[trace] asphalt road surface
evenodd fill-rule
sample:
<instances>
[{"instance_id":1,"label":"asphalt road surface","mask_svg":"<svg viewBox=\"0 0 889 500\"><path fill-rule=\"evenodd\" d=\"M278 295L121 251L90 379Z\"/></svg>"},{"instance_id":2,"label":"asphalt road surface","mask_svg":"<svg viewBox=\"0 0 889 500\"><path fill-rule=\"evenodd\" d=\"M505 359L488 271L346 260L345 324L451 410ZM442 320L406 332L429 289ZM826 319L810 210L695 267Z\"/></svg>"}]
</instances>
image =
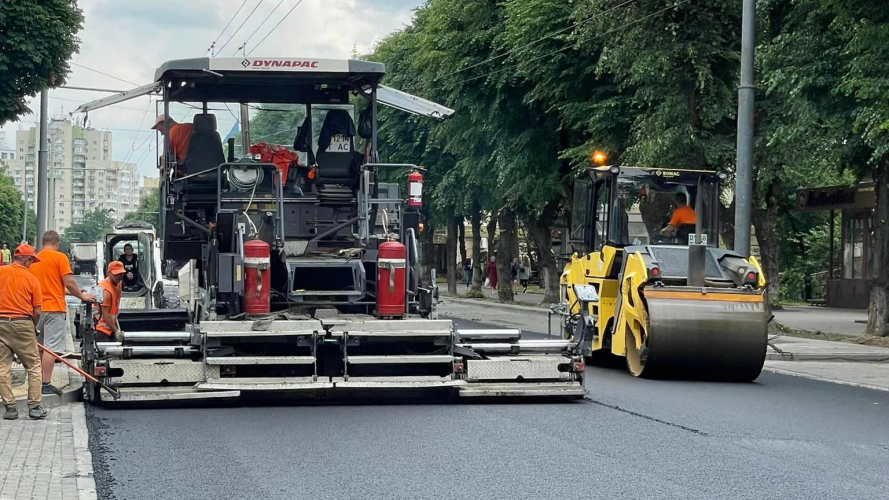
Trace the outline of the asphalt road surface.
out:
<instances>
[{"instance_id":1,"label":"asphalt road surface","mask_svg":"<svg viewBox=\"0 0 889 500\"><path fill-rule=\"evenodd\" d=\"M889 393L765 373L753 384L651 381L634 379L619 366L587 368L588 401L556 404L457 404L438 401L361 405L336 404L247 407L239 406L115 410L98 408L88 410L91 444L100 499L299 498L325 499L642 498L800 498L889 498Z\"/></svg>"}]
</instances>

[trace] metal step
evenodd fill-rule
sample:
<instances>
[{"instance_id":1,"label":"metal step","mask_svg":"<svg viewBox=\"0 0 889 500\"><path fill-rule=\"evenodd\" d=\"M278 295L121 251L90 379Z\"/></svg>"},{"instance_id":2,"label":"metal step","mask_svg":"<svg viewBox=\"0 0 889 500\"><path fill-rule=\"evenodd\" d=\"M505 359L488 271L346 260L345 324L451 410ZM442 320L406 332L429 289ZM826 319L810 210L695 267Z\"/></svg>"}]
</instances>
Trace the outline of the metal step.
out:
<instances>
[{"instance_id":1,"label":"metal step","mask_svg":"<svg viewBox=\"0 0 889 500\"><path fill-rule=\"evenodd\" d=\"M202 322L200 326L201 331L209 338L242 337L293 336L311 336L316 333L324 331L321 322L316 320L276 320L269 323L258 321L210 321Z\"/></svg>"},{"instance_id":2,"label":"metal step","mask_svg":"<svg viewBox=\"0 0 889 500\"><path fill-rule=\"evenodd\" d=\"M586 389L578 382L568 383L526 383L492 384L477 385L469 384L459 387L459 396L464 397L552 397L579 398L586 395Z\"/></svg>"},{"instance_id":3,"label":"metal step","mask_svg":"<svg viewBox=\"0 0 889 500\"><path fill-rule=\"evenodd\" d=\"M333 388L334 384L326 378L315 380L311 377L232 377L228 378L209 379L196 385L197 389L209 390L267 391L279 391L312 390Z\"/></svg>"},{"instance_id":4,"label":"metal step","mask_svg":"<svg viewBox=\"0 0 889 500\"><path fill-rule=\"evenodd\" d=\"M358 365L385 364L414 364L437 363L453 363L454 357L450 355L348 355L347 360L349 364Z\"/></svg>"},{"instance_id":5,"label":"metal step","mask_svg":"<svg viewBox=\"0 0 889 500\"><path fill-rule=\"evenodd\" d=\"M120 389L120 397L119 402L171 401L192 400L222 398L235 398L240 396L240 391L235 390L229 391L197 391L192 387L186 388L171 388L167 389L157 388L136 389L126 388Z\"/></svg>"},{"instance_id":6,"label":"metal step","mask_svg":"<svg viewBox=\"0 0 889 500\"><path fill-rule=\"evenodd\" d=\"M315 363L315 358L312 356L232 356L228 357L207 357L205 361L210 365L310 365Z\"/></svg>"},{"instance_id":7,"label":"metal step","mask_svg":"<svg viewBox=\"0 0 889 500\"><path fill-rule=\"evenodd\" d=\"M453 323L449 320L349 320L345 321L333 319L322 319L324 325L330 327L330 334L335 337L347 334L351 337L447 337L453 334Z\"/></svg>"}]
</instances>

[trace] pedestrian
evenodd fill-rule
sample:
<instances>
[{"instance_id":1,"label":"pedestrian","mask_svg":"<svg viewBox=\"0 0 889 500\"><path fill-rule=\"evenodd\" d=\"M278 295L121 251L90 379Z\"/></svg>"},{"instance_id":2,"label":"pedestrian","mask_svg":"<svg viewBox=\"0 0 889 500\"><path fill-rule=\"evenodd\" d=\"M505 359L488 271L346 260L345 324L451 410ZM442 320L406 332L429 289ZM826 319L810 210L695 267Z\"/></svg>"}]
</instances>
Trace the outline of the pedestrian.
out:
<instances>
[{"instance_id":1,"label":"pedestrian","mask_svg":"<svg viewBox=\"0 0 889 500\"><path fill-rule=\"evenodd\" d=\"M510 279L513 292L516 293L518 286L518 280L520 265L520 260L517 256L510 265L509 270Z\"/></svg>"},{"instance_id":2,"label":"pedestrian","mask_svg":"<svg viewBox=\"0 0 889 500\"><path fill-rule=\"evenodd\" d=\"M121 297L123 276L126 272L123 264L119 261L114 261L109 264L108 268L107 277L98 284L102 291L103 296L100 308L94 318L96 326L96 331L101 333L118 341L122 341L120 327L117 318L119 311L119 306Z\"/></svg>"},{"instance_id":3,"label":"pedestrian","mask_svg":"<svg viewBox=\"0 0 889 500\"><path fill-rule=\"evenodd\" d=\"M488 264L487 269L488 281L489 279L492 291L497 290L497 280L498 280L496 264L496 257L492 255Z\"/></svg>"},{"instance_id":4,"label":"pedestrian","mask_svg":"<svg viewBox=\"0 0 889 500\"><path fill-rule=\"evenodd\" d=\"M10 264L12 260L12 256L10 251L8 248L7 244L3 244L2 249L0 252L0 265L5 266Z\"/></svg>"},{"instance_id":5,"label":"pedestrian","mask_svg":"<svg viewBox=\"0 0 889 500\"><path fill-rule=\"evenodd\" d=\"M530 261L529 257L526 255L522 257L522 261L519 270L519 281L523 289L523 293L527 293L529 282L531 275L531 268Z\"/></svg>"},{"instance_id":6,"label":"pedestrian","mask_svg":"<svg viewBox=\"0 0 889 500\"><path fill-rule=\"evenodd\" d=\"M59 251L60 237L56 231L50 230L43 233L41 250L37 255L38 260L29 270L40 281L42 292L42 313L37 327L38 342L48 350L58 354L64 353L68 331L66 293L86 302L95 300L95 295L83 293L76 282L67 256ZM60 390L51 384L56 359L46 350L42 355L42 394L61 394Z\"/></svg>"},{"instance_id":7,"label":"pedestrian","mask_svg":"<svg viewBox=\"0 0 889 500\"><path fill-rule=\"evenodd\" d=\"M472 258L466 258L463 263L463 268L466 285L468 289L472 283L472 275L473 271L472 264Z\"/></svg>"},{"instance_id":8,"label":"pedestrian","mask_svg":"<svg viewBox=\"0 0 889 500\"><path fill-rule=\"evenodd\" d=\"M41 367L35 328L41 315L42 293L39 280L27 270L33 263L39 261L33 247L23 244L16 248L11 265L0 267L0 395L5 406L4 420L15 420L19 417L10 379L10 371L14 356L16 355L27 371L29 417L33 419L44 419L48 413L41 405Z\"/></svg>"}]
</instances>

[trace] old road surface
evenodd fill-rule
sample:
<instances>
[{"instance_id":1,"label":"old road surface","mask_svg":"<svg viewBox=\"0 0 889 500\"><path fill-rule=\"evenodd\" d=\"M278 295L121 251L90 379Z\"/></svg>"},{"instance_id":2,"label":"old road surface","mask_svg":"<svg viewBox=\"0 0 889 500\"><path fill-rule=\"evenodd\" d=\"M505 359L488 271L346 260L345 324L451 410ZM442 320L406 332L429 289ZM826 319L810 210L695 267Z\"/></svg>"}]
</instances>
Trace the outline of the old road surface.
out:
<instances>
[{"instance_id":1,"label":"old road surface","mask_svg":"<svg viewBox=\"0 0 889 500\"><path fill-rule=\"evenodd\" d=\"M323 499L530 498L782 498L889 498L889 393L765 373L753 384L648 381L634 379L620 366L587 368L587 401L557 404L455 404L439 401L362 405L326 404L116 409L90 408L88 422L99 496L106 499L301 498Z\"/></svg>"}]
</instances>

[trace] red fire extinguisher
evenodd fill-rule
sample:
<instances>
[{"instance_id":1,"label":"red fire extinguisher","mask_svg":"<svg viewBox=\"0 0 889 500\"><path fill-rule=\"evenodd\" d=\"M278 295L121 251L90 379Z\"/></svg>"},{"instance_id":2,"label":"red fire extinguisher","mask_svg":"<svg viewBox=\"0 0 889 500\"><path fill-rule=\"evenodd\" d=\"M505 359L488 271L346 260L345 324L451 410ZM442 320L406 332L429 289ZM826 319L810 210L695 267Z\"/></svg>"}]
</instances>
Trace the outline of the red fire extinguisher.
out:
<instances>
[{"instance_id":1,"label":"red fire extinguisher","mask_svg":"<svg viewBox=\"0 0 889 500\"><path fill-rule=\"evenodd\" d=\"M244 243L244 262L245 272L243 305L244 311L249 314L264 314L270 312L270 245L262 240L251 240Z\"/></svg>"},{"instance_id":2,"label":"red fire extinguisher","mask_svg":"<svg viewBox=\"0 0 889 500\"><path fill-rule=\"evenodd\" d=\"M377 264L377 315L381 317L399 317L404 315L405 311L406 279L406 249L403 244L395 241L389 241L379 244Z\"/></svg>"},{"instance_id":3,"label":"red fire extinguisher","mask_svg":"<svg viewBox=\"0 0 889 500\"><path fill-rule=\"evenodd\" d=\"M407 205L411 207L422 207L422 192L423 176L418 170L414 170L409 174L408 181L408 196L409 194Z\"/></svg>"}]
</instances>

